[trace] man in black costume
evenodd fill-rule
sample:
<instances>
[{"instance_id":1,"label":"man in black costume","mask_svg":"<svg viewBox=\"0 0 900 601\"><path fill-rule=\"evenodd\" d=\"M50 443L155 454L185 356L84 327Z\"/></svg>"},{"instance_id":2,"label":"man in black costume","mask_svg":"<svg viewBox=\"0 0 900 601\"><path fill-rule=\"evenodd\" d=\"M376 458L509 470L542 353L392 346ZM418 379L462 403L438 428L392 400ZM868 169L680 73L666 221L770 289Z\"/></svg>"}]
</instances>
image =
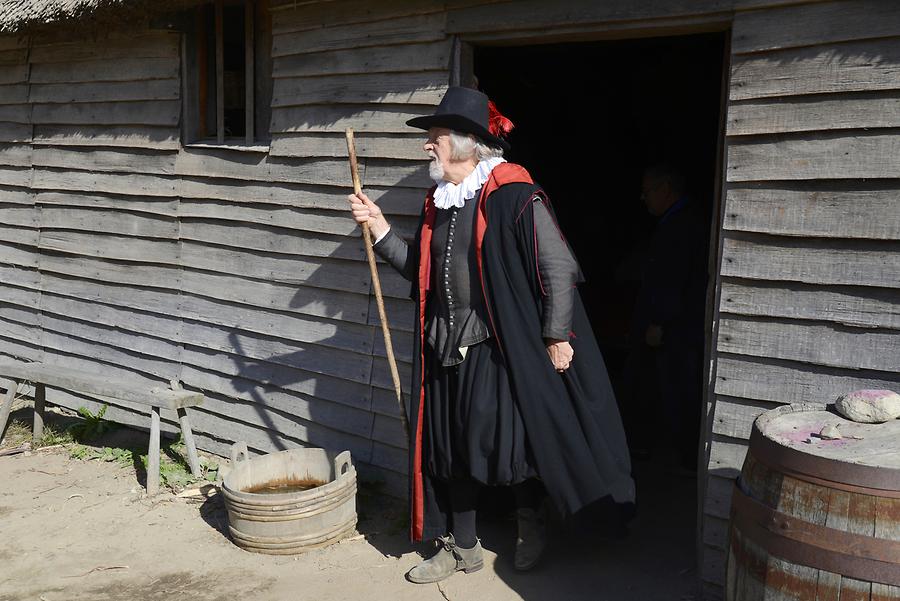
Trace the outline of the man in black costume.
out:
<instances>
[{"instance_id":1,"label":"man in black costume","mask_svg":"<svg viewBox=\"0 0 900 601\"><path fill-rule=\"evenodd\" d=\"M439 539L438 553L411 569L406 578L415 583L437 582L460 570L470 573L483 567L482 550L475 531L475 509L481 485L511 485L516 498L519 531L514 566L521 571L535 566L547 541L540 507L546 495L565 516L603 498L628 504L634 501L634 487L623 429L604 364L575 286L581 279L580 270L557 225L549 201L523 168L501 158L508 145L499 135L513 127L479 91L452 86L433 115L409 120L408 125L429 131L424 150L431 158L430 173L436 184L427 195L415 241L410 245L393 232L378 207L363 194L348 197L357 223L368 223L376 239L375 250L412 283L412 297L417 307L410 419L413 439L410 443L411 539Z\"/></svg>"}]
</instances>

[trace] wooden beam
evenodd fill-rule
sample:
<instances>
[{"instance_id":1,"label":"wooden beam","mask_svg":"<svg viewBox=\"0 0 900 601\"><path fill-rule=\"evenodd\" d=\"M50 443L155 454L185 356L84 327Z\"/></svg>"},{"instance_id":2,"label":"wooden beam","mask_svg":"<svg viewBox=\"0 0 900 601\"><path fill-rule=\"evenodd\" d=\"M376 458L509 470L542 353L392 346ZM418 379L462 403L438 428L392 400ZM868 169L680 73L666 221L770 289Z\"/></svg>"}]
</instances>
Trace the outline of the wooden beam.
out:
<instances>
[{"instance_id":1,"label":"wooden beam","mask_svg":"<svg viewBox=\"0 0 900 601\"><path fill-rule=\"evenodd\" d=\"M196 10L196 28L198 80L197 129L196 135L198 139L202 139L208 136L207 123L208 88L207 47L206 29L204 19L205 8L199 5Z\"/></svg>"},{"instance_id":2,"label":"wooden beam","mask_svg":"<svg viewBox=\"0 0 900 601\"><path fill-rule=\"evenodd\" d=\"M254 59L254 6L252 1L248 0L245 3L245 143L252 146L255 138L254 125L255 108L254 103L255 80Z\"/></svg>"},{"instance_id":3,"label":"wooden beam","mask_svg":"<svg viewBox=\"0 0 900 601\"><path fill-rule=\"evenodd\" d=\"M216 61L216 130L217 142L220 144L224 143L224 43L223 35L224 37L223 24L224 0L216 0L215 5L215 21Z\"/></svg>"}]
</instances>

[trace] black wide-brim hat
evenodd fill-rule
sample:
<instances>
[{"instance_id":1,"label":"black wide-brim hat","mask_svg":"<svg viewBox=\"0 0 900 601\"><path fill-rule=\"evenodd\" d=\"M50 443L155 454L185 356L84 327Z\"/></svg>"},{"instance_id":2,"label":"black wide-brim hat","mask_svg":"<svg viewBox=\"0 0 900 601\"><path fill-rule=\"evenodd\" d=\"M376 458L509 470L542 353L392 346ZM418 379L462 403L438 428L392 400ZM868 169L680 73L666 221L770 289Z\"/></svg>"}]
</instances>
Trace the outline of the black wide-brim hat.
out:
<instances>
[{"instance_id":1,"label":"black wide-brim hat","mask_svg":"<svg viewBox=\"0 0 900 601\"><path fill-rule=\"evenodd\" d=\"M407 125L425 130L435 127L447 128L458 132L472 134L479 138L485 143L491 146L497 146L505 150L509 150L509 144L504 140L492 134L489 129L489 101L488 96L477 90L463 87L450 87L441 101L433 115L416 117L407 121Z\"/></svg>"}]
</instances>

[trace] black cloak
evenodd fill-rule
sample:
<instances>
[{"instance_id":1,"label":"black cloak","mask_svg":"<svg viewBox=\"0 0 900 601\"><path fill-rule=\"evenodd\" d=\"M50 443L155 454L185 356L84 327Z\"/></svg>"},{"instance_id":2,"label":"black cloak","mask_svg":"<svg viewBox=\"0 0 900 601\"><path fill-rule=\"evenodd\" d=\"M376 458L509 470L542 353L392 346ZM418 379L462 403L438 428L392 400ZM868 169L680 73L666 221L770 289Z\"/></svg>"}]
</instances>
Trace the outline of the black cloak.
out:
<instances>
[{"instance_id":1,"label":"black cloak","mask_svg":"<svg viewBox=\"0 0 900 601\"><path fill-rule=\"evenodd\" d=\"M504 356L537 470L556 508L565 516L607 496L617 503L634 502L634 485L624 431L605 365L579 295L575 295L571 342L575 355L570 367L562 374L556 372L548 357L541 331L542 300L533 212L534 197L545 198L523 167L503 162L494 169L480 193L475 237L479 268L492 333ZM428 195L413 249L418 250L419 269L412 296L417 306L410 422L413 439L410 443L411 538L415 541L446 535L447 509L438 484L422 469L423 367L423 331L425 307L430 284L430 241L435 212L431 191Z\"/></svg>"}]
</instances>

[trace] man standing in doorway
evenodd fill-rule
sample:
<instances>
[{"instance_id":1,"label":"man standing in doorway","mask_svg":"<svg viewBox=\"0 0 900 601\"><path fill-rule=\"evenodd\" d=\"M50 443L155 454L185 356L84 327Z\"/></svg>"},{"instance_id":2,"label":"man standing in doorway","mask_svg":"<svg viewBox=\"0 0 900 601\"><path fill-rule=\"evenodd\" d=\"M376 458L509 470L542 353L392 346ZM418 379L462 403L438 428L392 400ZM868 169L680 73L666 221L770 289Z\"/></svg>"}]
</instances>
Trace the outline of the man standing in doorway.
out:
<instances>
[{"instance_id":1,"label":"man standing in doorway","mask_svg":"<svg viewBox=\"0 0 900 601\"><path fill-rule=\"evenodd\" d=\"M487 97L476 90L452 86L433 115L411 119L408 124L429 132L423 149L431 159L430 173L436 184L427 195L415 241L410 245L393 232L379 208L364 194L348 197L355 221L368 224L376 240L375 250L412 283L412 296L417 308L410 420L414 439L410 441L411 539L438 539L437 553L412 569L406 577L414 583L438 582L458 571L472 572L483 567L482 550L475 531L475 510L480 486L511 485L518 505L518 536L514 566L522 570L535 566L547 541L540 510L545 493L564 516L603 498L630 504L635 498L623 428L602 359L575 286L581 273L556 223L550 203L525 169L502 158L508 144L499 136L512 125L492 109Z\"/></svg>"},{"instance_id":2,"label":"man standing in doorway","mask_svg":"<svg viewBox=\"0 0 900 601\"><path fill-rule=\"evenodd\" d=\"M696 470L701 414L705 302L707 277L707 243L708 235L700 209L687 195L684 176L670 165L660 164L647 169L642 179L642 199L649 212L658 219L650 239L643 279L636 306L632 335L635 355L650 363L649 367L656 379L664 417L683 467L692 471Z\"/></svg>"}]
</instances>

